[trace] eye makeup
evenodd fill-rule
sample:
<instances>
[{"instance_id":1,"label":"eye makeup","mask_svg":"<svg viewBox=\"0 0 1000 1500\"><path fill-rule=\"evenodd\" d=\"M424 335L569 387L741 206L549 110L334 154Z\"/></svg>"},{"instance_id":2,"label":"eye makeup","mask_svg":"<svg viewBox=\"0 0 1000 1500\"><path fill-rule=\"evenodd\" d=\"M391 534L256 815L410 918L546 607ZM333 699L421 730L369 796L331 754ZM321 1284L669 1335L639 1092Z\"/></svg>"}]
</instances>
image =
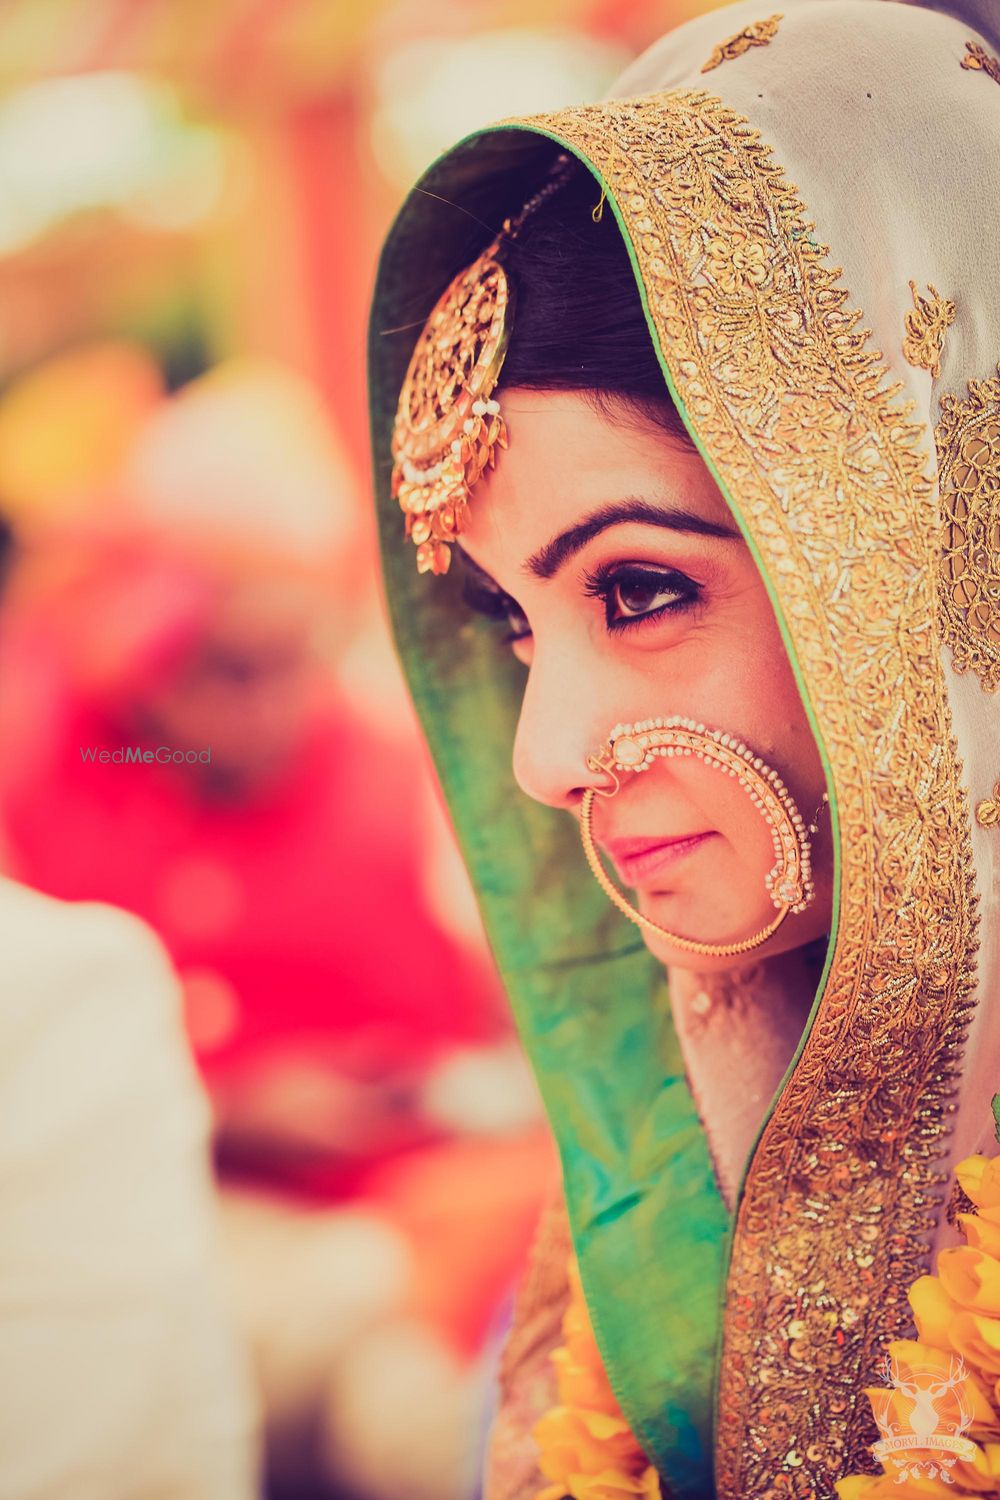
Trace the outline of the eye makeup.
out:
<instances>
[{"instance_id":1,"label":"eye makeup","mask_svg":"<svg viewBox=\"0 0 1000 1500\"><path fill-rule=\"evenodd\" d=\"M484 573L466 561L462 589L463 602L473 611L494 620L506 620L511 628L502 638L504 644L529 636L531 632L525 616L513 597L498 588Z\"/></svg>"},{"instance_id":2,"label":"eye makeup","mask_svg":"<svg viewBox=\"0 0 1000 1500\"><path fill-rule=\"evenodd\" d=\"M614 562L583 573L581 587L583 595L603 601L606 628L610 634L617 634L696 607L702 600L703 587L678 569L648 564ZM515 598L499 588L485 572L464 557L463 598L468 608L491 619L506 621L510 628L501 640L507 645L532 634L525 615Z\"/></svg>"},{"instance_id":3,"label":"eye makeup","mask_svg":"<svg viewBox=\"0 0 1000 1500\"><path fill-rule=\"evenodd\" d=\"M605 622L610 633L618 633L694 607L701 601L703 591L701 586L678 569L635 563L610 563L584 573L583 593L602 600L605 607Z\"/></svg>"}]
</instances>

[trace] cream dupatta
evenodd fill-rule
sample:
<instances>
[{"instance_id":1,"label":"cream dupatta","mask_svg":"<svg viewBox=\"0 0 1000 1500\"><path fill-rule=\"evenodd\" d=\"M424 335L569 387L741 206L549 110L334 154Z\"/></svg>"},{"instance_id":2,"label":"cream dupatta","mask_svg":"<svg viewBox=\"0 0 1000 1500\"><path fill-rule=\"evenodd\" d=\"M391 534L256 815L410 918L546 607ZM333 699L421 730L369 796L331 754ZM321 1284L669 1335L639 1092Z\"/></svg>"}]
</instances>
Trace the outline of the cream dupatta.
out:
<instances>
[{"instance_id":1,"label":"cream dupatta","mask_svg":"<svg viewBox=\"0 0 1000 1500\"><path fill-rule=\"evenodd\" d=\"M746 2L700 17L662 38L602 103L507 123L456 149L427 179L478 214L489 210L489 171L503 153L536 171L538 136L578 154L594 171L621 226L668 386L760 565L826 768L836 843L835 913L826 964L800 1037L783 1033L788 1065L766 1109L731 1205L712 1193L679 1069L696 1057L691 1038L662 1042L675 1115L660 1119L657 1152L618 1151L614 1202L595 1207L577 1151L584 1125L559 1062L586 1094L590 1076L522 985L524 967L560 961L543 947L504 968L563 1151L571 1229L603 1358L624 1411L673 1494L705 1497L713 1480L719 1498L830 1495L835 1478L872 1465L867 1447L877 1435L866 1398L884 1342L912 1331L907 1289L951 1235L944 1201L954 1161L992 1142L990 1099L1000 1087L1000 829L985 810L1000 779L1000 271L990 229L1000 195L1000 63L991 71L998 39L951 15L877 0L803 0L770 17ZM446 615L424 614L388 555L403 548L383 490L384 549L396 632L432 744L438 743L465 646L446 659L431 644ZM388 358L375 339L373 417L378 456L406 349ZM399 311L403 260L389 244L376 309ZM709 1324L716 1263L721 1323L714 1371L686 1308ZM504 966L503 896L486 891L483 906ZM481 890L486 852L461 815L455 819ZM477 794L438 748L454 808ZM405 210L396 232L412 260L421 232ZM716 1400L710 1435L695 1402L706 1378ZM629 1238L642 1246L643 1295L621 1279L637 1272ZM592 936L610 955L629 935L617 927ZM663 1329L662 1350L641 1321Z\"/></svg>"}]
</instances>

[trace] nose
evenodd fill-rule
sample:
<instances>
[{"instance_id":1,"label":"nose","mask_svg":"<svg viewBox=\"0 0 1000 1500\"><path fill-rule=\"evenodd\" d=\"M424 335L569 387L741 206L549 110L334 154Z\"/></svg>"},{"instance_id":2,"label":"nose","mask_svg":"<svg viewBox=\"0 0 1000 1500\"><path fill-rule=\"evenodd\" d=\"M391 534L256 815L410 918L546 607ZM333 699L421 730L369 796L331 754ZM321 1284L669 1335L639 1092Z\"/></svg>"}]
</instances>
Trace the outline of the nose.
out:
<instances>
[{"instance_id":1,"label":"nose","mask_svg":"<svg viewBox=\"0 0 1000 1500\"><path fill-rule=\"evenodd\" d=\"M613 708L603 711L594 705L600 694L588 692L586 703L570 671L541 672L537 653L525 689L513 750L513 772L520 789L541 804L570 811L578 807L587 788L605 791L613 785L607 773L587 766L587 760L605 740L613 719Z\"/></svg>"}]
</instances>

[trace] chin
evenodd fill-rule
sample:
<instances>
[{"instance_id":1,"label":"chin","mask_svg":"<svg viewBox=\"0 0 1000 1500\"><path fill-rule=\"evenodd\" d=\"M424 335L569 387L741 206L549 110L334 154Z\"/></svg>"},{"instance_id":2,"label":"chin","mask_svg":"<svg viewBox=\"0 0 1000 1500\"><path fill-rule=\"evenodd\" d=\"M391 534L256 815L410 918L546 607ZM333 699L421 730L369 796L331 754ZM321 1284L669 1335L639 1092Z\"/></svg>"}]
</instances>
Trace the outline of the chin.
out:
<instances>
[{"instance_id":1,"label":"chin","mask_svg":"<svg viewBox=\"0 0 1000 1500\"><path fill-rule=\"evenodd\" d=\"M809 912L798 917L789 916L769 938L755 947L734 954L708 955L691 952L644 928L639 929L649 951L667 967L702 973L722 972L739 968L801 948L819 946L818 940L826 936L828 928L822 917ZM776 913L773 906L733 920L725 930L713 929L710 920L698 921L697 915L684 919L667 914L672 903L666 894L644 900L640 909L643 915L666 926L675 928L679 935L712 944L733 943L767 926Z\"/></svg>"}]
</instances>

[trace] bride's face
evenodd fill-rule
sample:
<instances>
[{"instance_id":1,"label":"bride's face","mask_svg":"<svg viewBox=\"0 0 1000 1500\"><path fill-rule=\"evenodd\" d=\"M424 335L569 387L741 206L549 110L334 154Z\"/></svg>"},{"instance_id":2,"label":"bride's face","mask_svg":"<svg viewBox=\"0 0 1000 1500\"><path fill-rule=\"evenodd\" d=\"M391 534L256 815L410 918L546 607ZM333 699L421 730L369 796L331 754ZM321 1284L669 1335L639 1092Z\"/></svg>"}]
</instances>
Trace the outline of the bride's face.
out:
<instances>
[{"instance_id":1,"label":"bride's face","mask_svg":"<svg viewBox=\"0 0 1000 1500\"><path fill-rule=\"evenodd\" d=\"M507 622L509 647L526 668L523 700L513 753L515 778L527 795L578 818L585 789L609 787L609 778L585 763L616 724L676 714L736 736L779 773L809 823L826 789L821 763L764 584L738 527L700 456L652 425L600 415L582 394L511 389L500 394L510 445L476 487L459 541L468 603ZM594 834L642 913L677 934L709 943L735 942L765 927L777 914L763 883L774 861L770 830L736 781L694 757L662 757L643 775L625 775L615 797L594 799ZM816 899L805 912L791 915L753 957L777 954L812 940L831 926L832 846L828 812L823 811L812 847ZM640 928L650 949L667 964L704 969L729 967L748 958L702 959Z\"/></svg>"}]
</instances>

